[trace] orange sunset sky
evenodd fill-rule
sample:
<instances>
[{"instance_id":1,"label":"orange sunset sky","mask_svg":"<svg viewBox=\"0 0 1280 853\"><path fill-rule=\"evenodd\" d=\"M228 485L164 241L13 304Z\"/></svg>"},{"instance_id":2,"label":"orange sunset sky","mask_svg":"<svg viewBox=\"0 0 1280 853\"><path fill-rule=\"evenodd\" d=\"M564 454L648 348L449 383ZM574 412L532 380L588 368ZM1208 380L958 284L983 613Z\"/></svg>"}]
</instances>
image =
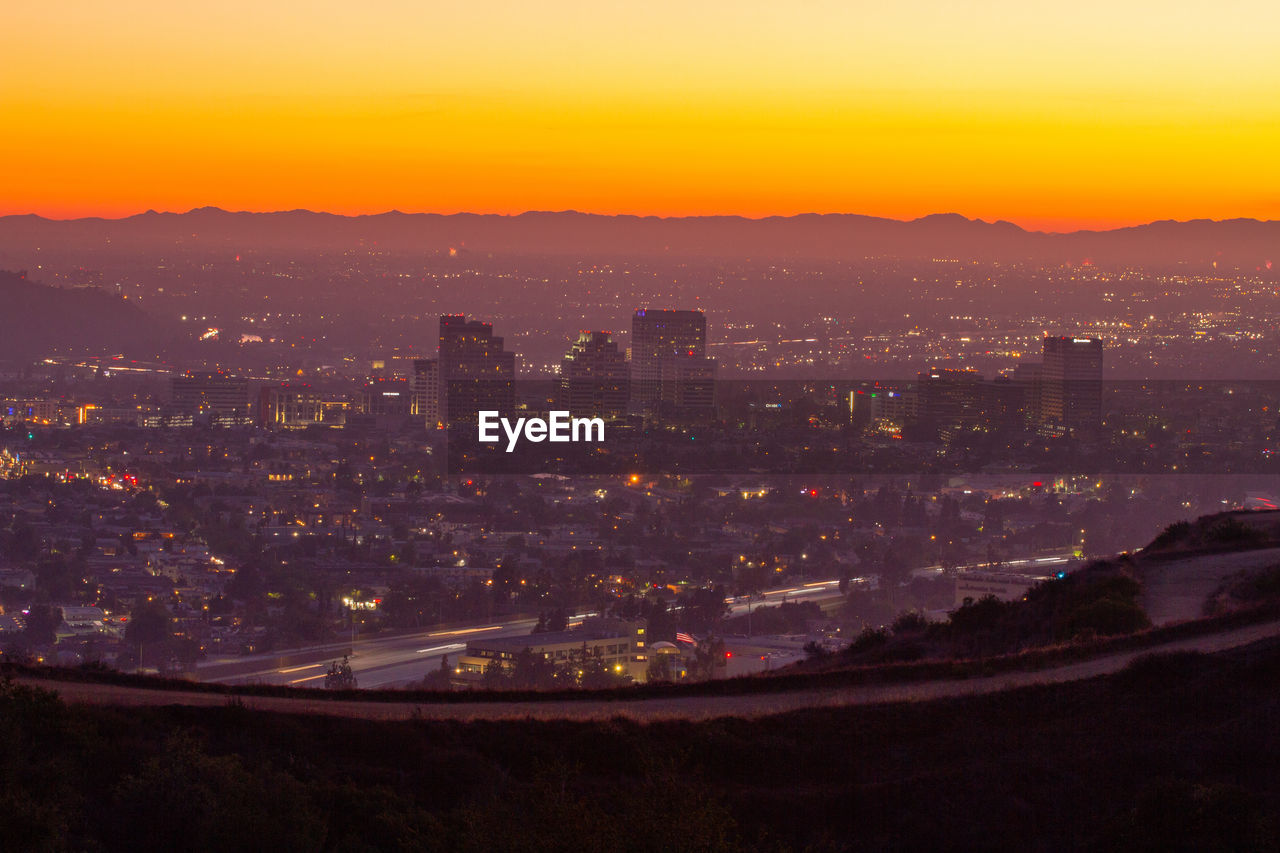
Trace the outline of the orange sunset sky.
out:
<instances>
[{"instance_id":1,"label":"orange sunset sky","mask_svg":"<svg viewBox=\"0 0 1280 853\"><path fill-rule=\"evenodd\" d=\"M388 210L515 213L532 209L668 215L850 212L905 218L946 211L1051 230L1130 224L1164 218L1280 217L1280 6L1275 0L1010 2L689 0L685 2L364 0L360 2L228 0L198 5L162 0L7 0L0 92L0 213L39 213L48 217L110 216L211 205L240 210L311 209L353 214Z\"/></svg>"}]
</instances>

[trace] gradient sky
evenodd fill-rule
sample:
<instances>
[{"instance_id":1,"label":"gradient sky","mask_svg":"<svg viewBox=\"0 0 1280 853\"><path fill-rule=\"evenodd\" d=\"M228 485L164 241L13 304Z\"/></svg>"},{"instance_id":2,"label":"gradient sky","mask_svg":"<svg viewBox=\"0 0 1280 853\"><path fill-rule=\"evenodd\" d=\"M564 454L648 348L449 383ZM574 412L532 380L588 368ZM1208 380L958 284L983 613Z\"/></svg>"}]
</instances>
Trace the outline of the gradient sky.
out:
<instances>
[{"instance_id":1,"label":"gradient sky","mask_svg":"<svg viewBox=\"0 0 1280 853\"><path fill-rule=\"evenodd\" d=\"M1280 9L1275 0L1012 2L758 0L463 2L420 0L221 0L198 7L169 0L5 0L4 70L0 72L0 213L115 216L209 205L248 210L307 208L343 213L559 210L667 215L850 212L905 218L948 211L1054 230L1202 217L1280 218Z\"/></svg>"}]
</instances>

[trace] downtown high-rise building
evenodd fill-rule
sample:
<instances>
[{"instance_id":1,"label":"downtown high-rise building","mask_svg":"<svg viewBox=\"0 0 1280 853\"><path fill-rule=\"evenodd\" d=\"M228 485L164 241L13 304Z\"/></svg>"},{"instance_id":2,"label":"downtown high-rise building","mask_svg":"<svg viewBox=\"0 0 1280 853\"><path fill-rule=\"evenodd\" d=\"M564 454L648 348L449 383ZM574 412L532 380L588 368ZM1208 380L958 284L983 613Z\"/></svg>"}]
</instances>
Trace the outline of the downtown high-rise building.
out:
<instances>
[{"instance_id":1,"label":"downtown high-rise building","mask_svg":"<svg viewBox=\"0 0 1280 853\"><path fill-rule=\"evenodd\" d=\"M435 429L442 421L440 410L440 372L438 359L413 359L413 365L411 414L420 419L428 429Z\"/></svg>"},{"instance_id":2,"label":"downtown high-rise building","mask_svg":"<svg viewBox=\"0 0 1280 853\"><path fill-rule=\"evenodd\" d=\"M1101 339L1087 337L1047 336L1043 343L1043 356L1040 379L1040 421L1042 431L1050 435L1095 436L1100 432L1102 420L1102 391L1103 347Z\"/></svg>"},{"instance_id":3,"label":"downtown high-rise building","mask_svg":"<svg viewBox=\"0 0 1280 853\"><path fill-rule=\"evenodd\" d=\"M631 406L639 411L672 410L708 410L714 407L716 362L706 356L706 317L702 311L639 309L633 314L631 352Z\"/></svg>"},{"instance_id":4,"label":"downtown high-rise building","mask_svg":"<svg viewBox=\"0 0 1280 853\"><path fill-rule=\"evenodd\" d=\"M439 378L438 419L446 424L474 422L481 410L493 410L508 415L514 408L515 389L514 385L515 365L514 353L505 350L503 338L494 336L492 324L468 319L463 315L443 315L439 321L439 350L437 364Z\"/></svg>"},{"instance_id":5,"label":"downtown high-rise building","mask_svg":"<svg viewBox=\"0 0 1280 853\"><path fill-rule=\"evenodd\" d=\"M572 345L562 360L557 398L558 406L576 416L620 417L626 413L630 397L630 369L624 354L606 331L583 331Z\"/></svg>"},{"instance_id":6,"label":"downtown high-rise building","mask_svg":"<svg viewBox=\"0 0 1280 853\"><path fill-rule=\"evenodd\" d=\"M960 434L977 428L984 420L983 376L975 369L934 367L917 374L918 414L919 420L930 435L949 440Z\"/></svg>"}]
</instances>

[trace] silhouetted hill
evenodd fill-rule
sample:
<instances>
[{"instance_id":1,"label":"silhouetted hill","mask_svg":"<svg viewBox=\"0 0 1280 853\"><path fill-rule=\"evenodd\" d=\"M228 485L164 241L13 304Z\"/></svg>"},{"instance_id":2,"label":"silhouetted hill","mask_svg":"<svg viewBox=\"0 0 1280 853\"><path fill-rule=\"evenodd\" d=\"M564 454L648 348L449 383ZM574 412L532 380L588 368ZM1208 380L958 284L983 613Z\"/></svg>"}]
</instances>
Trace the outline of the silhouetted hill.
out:
<instances>
[{"instance_id":1,"label":"silhouetted hill","mask_svg":"<svg viewBox=\"0 0 1280 853\"><path fill-rule=\"evenodd\" d=\"M1274 723L1280 711L1280 643L1274 640L1216 655L1184 653L1139 659L1121 673L1085 681L939 701L807 710L754 719L726 718L703 721L370 721L252 711L232 702L220 709L171 706L117 708L66 704L46 692L0 680L0 748L7 759L0 774L0 830L9 849L358 850L777 850L1266 850L1280 841L1280 729Z\"/></svg>"},{"instance_id":2,"label":"silhouetted hill","mask_svg":"<svg viewBox=\"0 0 1280 853\"><path fill-rule=\"evenodd\" d=\"M234 212L202 207L185 213L145 213L121 219L50 220L34 215L0 217L0 250L18 250L38 246L72 249L108 248L123 250L177 246L220 248L343 248L362 245L401 250L442 251L453 248L500 253L586 253L678 256L859 258L873 256L1112 263L1152 265L1219 263L1253 269L1274 260L1280 240L1280 222L1249 220L1159 222L1123 229L1055 234L1028 231L1005 221L990 223L953 214L934 215L908 221L849 214L812 214L754 219L727 215L673 218L595 215L576 212L531 212L515 215L385 213L351 217L300 210L265 213Z\"/></svg>"},{"instance_id":3,"label":"silhouetted hill","mask_svg":"<svg viewBox=\"0 0 1280 853\"><path fill-rule=\"evenodd\" d=\"M48 287L28 280L26 273L0 271L0 344L0 358L25 360L55 353L111 351L151 355L162 336L148 315L119 297L97 289L63 289Z\"/></svg>"},{"instance_id":4,"label":"silhouetted hill","mask_svg":"<svg viewBox=\"0 0 1280 853\"><path fill-rule=\"evenodd\" d=\"M1203 516L1193 521L1178 522L1168 527L1141 552L1144 559L1157 561L1196 554L1239 551L1280 546L1280 511L1243 511L1235 510Z\"/></svg>"}]
</instances>

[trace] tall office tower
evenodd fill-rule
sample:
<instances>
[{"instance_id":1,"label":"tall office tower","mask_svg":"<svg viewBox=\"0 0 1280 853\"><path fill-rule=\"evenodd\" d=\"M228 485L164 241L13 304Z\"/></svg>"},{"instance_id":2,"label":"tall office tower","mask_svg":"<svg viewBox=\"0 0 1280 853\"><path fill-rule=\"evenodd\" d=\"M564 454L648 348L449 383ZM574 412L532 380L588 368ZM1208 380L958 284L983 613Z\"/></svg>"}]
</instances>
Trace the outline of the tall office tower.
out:
<instances>
[{"instance_id":1,"label":"tall office tower","mask_svg":"<svg viewBox=\"0 0 1280 853\"><path fill-rule=\"evenodd\" d=\"M172 378L171 391L171 404L182 412L208 419L209 424L219 426L248 425L253 423L253 416L248 379L218 372L190 372Z\"/></svg>"},{"instance_id":2,"label":"tall office tower","mask_svg":"<svg viewBox=\"0 0 1280 853\"><path fill-rule=\"evenodd\" d=\"M514 353L504 350L503 338L493 336L492 324L478 321L469 321L462 315L445 315L440 318L438 369L440 382L439 417L447 424L476 421L480 410L495 410L505 415L514 410Z\"/></svg>"},{"instance_id":3,"label":"tall office tower","mask_svg":"<svg viewBox=\"0 0 1280 853\"><path fill-rule=\"evenodd\" d=\"M414 359L413 364L414 370L412 384L413 399L411 413L420 418L429 429L435 428L440 421L440 384L439 361L435 359Z\"/></svg>"},{"instance_id":4,"label":"tall office tower","mask_svg":"<svg viewBox=\"0 0 1280 853\"><path fill-rule=\"evenodd\" d=\"M631 401L637 409L651 411L658 408L695 409L711 409L714 405L715 360L706 357L706 318L702 311L638 309L633 316L631 354Z\"/></svg>"},{"instance_id":5,"label":"tall office tower","mask_svg":"<svg viewBox=\"0 0 1280 853\"><path fill-rule=\"evenodd\" d=\"M990 432L1006 434L1022 434L1028 430L1026 393L1023 384L1008 375L1002 375L982 383L980 427Z\"/></svg>"},{"instance_id":6,"label":"tall office tower","mask_svg":"<svg viewBox=\"0 0 1280 853\"><path fill-rule=\"evenodd\" d=\"M1036 362L1022 362L1015 366L1011 379L1021 392L1025 428L1034 431L1038 430L1042 421L1043 364Z\"/></svg>"},{"instance_id":7,"label":"tall office tower","mask_svg":"<svg viewBox=\"0 0 1280 853\"><path fill-rule=\"evenodd\" d=\"M1080 337L1049 336L1044 339L1041 385L1041 422L1043 431L1055 435L1095 436L1100 432L1102 417L1102 382L1103 348L1101 339Z\"/></svg>"},{"instance_id":8,"label":"tall office tower","mask_svg":"<svg viewBox=\"0 0 1280 853\"><path fill-rule=\"evenodd\" d=\"M629 399L629 367L624 355L610 337L610 333L602 331L588 332L584 330L563 358L561 365L558 406L574 415L593 415L616 418L626 413Z\"/></svg>"},{"instance_id":9,"label":"tall office tower","mask_svg":"<svg viewBox=\"0 0 1280 853\"><path fill-rule=\"evenodd\" d=\"M973 429L984 421L982 376L977 370L954 368L934 368L918 373L919 420L926 429L937 434L943 441L948 441L959 433Z\"/></svg>"}]
</instances>

